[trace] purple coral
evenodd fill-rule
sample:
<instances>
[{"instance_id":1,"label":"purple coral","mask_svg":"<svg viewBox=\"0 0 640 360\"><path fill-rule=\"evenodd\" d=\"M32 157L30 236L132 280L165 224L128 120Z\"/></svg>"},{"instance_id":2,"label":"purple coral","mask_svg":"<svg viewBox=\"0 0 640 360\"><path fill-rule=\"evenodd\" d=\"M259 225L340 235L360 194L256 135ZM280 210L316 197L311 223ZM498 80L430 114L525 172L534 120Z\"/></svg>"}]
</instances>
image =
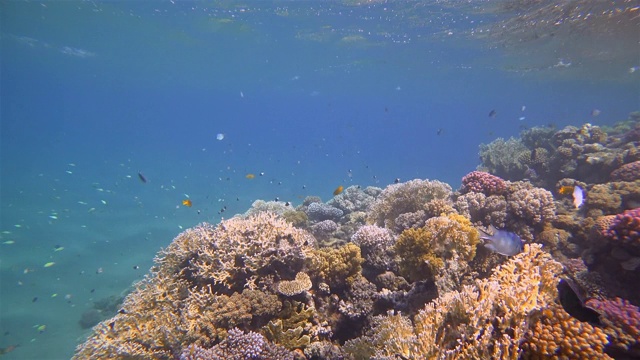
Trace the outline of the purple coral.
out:
<instances>
[{"instance_id":1,"label":"purple coral","mask_svg":"<svg viewBox=\"0 0 640 360\"><path fill-rule=\"evenodd\" d=\"M606 236L614 240L618 240L623 243L640 245L640 208L634 208L636 209L627 210L620 214L616 215L614 219L610 223L609 227L606 231Z\"/></svg>"},{"instance_id":2,"label":"purple coral","mask_svg":"<svg viewBox=\"0 0 640 360\"><path fill-rule=\"evenodd\" d=\"M336 220L343 216L344 212L337 208L327 204L319 202L314 202L309 205L306 212L310 220L315 221L332 220Z\"/></svg>"},{"instance_id":3,"label":"purple coral","mask_svg":"<svg viewBox=\"0 0 640 360\"><path fill-rule=\"evenodd\" d=\"M637 180L640 176L640 160L623 165L617 169L612 172L611 173L610 177L612 181L628 181L628 182Z\"/></svg>"},{"instance_id":4,"label":"purple coral","mask_svg":"<svg viewBox=\"0 0 640 360\"><path fill-rule=\"evenodd\" d=\"M228 331L228 337L217 345L209 349L203 348L197 345L192 344L183 350L179 360L216 360L267 359L280 359L293 360L293 353L278 345L273 344L267 341L263 335L253 332L244 333L240 330L235 328Z\"/></svg>"},{"instance_id":5,"label":"purple coral","mask_svg":"<svg viewBox=\"0 0 640 360\"><path fill-rule=\"evenodd\" d=\"M597 311L615 327L621 330L625 333L629 335L634 339L640 339L640 312L638 307L633 305L627 300L619 298L602 300L591 299L586 302L587 306Z\"/></svg>"},{"instance_id":6,"label":"purple coral","mask_svg":"<svg viewBox=\"0 0 640 360\"><path fill-rule=\"evenodd\" d=\"M462 178L462 188L464 192L471 192L482 193L488 196L501 194L505 192L506 188L506 182L501 178L488 173L480 171L473 171Z\"/></svg>"}]
</instances>

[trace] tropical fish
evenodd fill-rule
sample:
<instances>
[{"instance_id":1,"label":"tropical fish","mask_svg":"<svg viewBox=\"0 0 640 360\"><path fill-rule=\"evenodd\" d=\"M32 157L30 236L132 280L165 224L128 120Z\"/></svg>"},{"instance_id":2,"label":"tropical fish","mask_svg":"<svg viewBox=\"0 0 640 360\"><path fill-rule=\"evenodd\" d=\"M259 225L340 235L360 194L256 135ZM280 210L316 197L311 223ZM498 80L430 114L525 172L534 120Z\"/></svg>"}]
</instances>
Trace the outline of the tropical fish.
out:
<instances>
[{"instance_id":1,"label":"tropical fish","mask_svg":"<svg viewBox=\"0 0 640 360\"><path fill-rule=\"evenodd\" d=\"M44 264L44 267L47 268L52 266L55 265L55 262L46 262L48 263Z\"/></svg>"},{"instance_id":2,"label":"tropical fish","mask_svg":"<svg viewBox=\"0 0 640 360\"><path fill-rule=\"evenodd\" d=\"M512 256L521 252L523 248L523 242L517 234L504 230L498 230L491 226L489 228L489 232L493 232L491 236L486 231L484 236L479 237L485 241L484 246L490 250L499 254L507 256Z\"/></svg>"},{"instance_id":3,"label":"tropical fish","mask_svg":"<svg viewBox=\"0 0 640 360\"><path fill-rule=\"evenodd\" d=\"M185 199L183 200L182 201L182 205L188 207L192 207L192 201L189 199Z\"/></svg>"},{"instance_id":4,"label":"tropical fish","mask_svg":"<svg viewBox=\"0 0 640 360\"><path fill-rule=\"evenodd\" d=\"M216 135L216 139L219 141L223 140L225 136L223 133L219 133Z\"/></svg>"},{"instance_id":5,"label":"tropical fish","mask_svg":"<svg viewBox=\"0 0 640 360\"><path fill-rule=\"evenodd\" d=\"M489 117L493 117L492 118L496 116L497 114L496 110L494 109L495 110L491 110L489 114Z\"/></svg>"},{"instance_id":6,"label":"tropical fish","mask_svg":"<svg viewBox=\"0 0 640 360\"><path fill-rule=\"evenodd\" d=\"M334 190L333 195L338 195L343 192L344 188L341 184L340 186L339 186Z\"/></svg>"},{"instance_id":7,"label":"tropical fish","mask_svg":"<svg viewBox=\"0 0 640 360\"><path fill-rule=\"evenodd\" d=\"M251 173L248 173L248 174L244 176L248 179L254 179L255 177L255 175Z\"/></svg>"},{"instance_id":8,"label":"tropical fish","mask_svg":"<svg viewBox=\"0 0 640 360\"><path fill-rule=\"evenodd\" d=\"M15 350L15 349L21 345L18 344L14 344L16 345L10 345L6 347L2 348L0 348L0 355L6 354L11 352Z\"/></svg>"},{"instance_id":9,"label":"tropical fish","mask_svg":"<svg viewBox=\"0 0 640 360\"><path fill-rule=\"evenodd\" d=\"M562 195L565 195L572 194L574 190L574 186L562 186L558 189L558 193Z\"/></svg>"},{"instance_id":10,"label":"tropical fish","mask_svg":"<svg viewBox=\"0 0 640 360\"><path fill-rule=\"evenodd\" d=\"M139 180L143 183L147 183L147 180L145 176L140 172L138 172L138 176Z\"/></svg>"},{"instance_id":11,"label":"tropical fish","mask_svg":"<svg viewBox=\"0 0 640 360\"><path fill-rule=\"evenodd\" d=\"M574 189L572 196L573 194L573 203L576 209L580 208L582 205L584 201L584 192L582 188L578 186L575 186Z\"/></svg>"}]
</instances>

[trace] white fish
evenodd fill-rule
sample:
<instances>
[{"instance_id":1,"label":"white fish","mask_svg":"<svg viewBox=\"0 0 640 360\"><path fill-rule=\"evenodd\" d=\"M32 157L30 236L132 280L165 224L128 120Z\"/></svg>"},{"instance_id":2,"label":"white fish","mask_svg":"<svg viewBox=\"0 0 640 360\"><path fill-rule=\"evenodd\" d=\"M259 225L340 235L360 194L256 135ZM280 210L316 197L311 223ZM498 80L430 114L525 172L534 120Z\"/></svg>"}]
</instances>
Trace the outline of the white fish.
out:
<instances>
[{"instance_id":1,"label":"white fish","mask_svg":"<svg viewBox=\"0 0 640 360\"><path fill-rule=\"evenodd\" d=\"M584 201L584 192L582 188L578 186L574 186L573 197L573 203L576 209L580 208L582 205Z\"/></svg>"},{"instance_id":2,"label":"white fish","mask_svg":"<svg viewBox=\"0 0 640 360\"><path fill-rule=\"evenodd\" d=\"M216 139L220 141L224 139L225 135L223 133L219 133L216 135Z\"/></svg>"}]
</instances>

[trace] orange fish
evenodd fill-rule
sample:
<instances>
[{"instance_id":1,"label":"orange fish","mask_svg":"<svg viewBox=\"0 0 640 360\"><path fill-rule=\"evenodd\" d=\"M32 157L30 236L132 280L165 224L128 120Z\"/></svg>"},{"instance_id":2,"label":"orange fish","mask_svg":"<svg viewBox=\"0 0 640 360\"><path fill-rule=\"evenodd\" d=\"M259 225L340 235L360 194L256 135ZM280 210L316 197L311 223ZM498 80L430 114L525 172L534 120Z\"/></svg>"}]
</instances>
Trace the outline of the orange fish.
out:
<instances>
[{"instance_id":1,"label":"orange fish","mask_svg":"<svg viewBox=\"0 0 640 360\"><path fill-rule=\"evenodd\" d=\"M574 190L574 186L562 186L558 189L558 193L562 195L565 195L572 194Z\"/></svg>"},{"instance_id":2,"label":"orange fish","mask_svg":"<svg viewBox=\"0 0 640 360\"><path fill-rule=\"evenodd\" d=\"M192 205L192 201L190 199L186 199L182 201L182 205L187 207L191 207Z\"/></svg>"},{"instance_id":3,"label":"orange fish","mask_svg":"<svg viewBox=\"0 0 640 360\"><path fill-rule=\"evenodd\" d=\"M248 173L245 177L248 179L254 179L255 177L255 175L251 173Z\"/></svg>"},{"instance_id":4,"label":"orange fish","mask_svg":"<svg viewBox=\"0 0 640 360\"><path fill-rule=\"evenodd\" d=\"M340 186L339 186L334 190L333 195L338 195L343 192L344 188L341 184Z\"/></svg>"}]
</instances>

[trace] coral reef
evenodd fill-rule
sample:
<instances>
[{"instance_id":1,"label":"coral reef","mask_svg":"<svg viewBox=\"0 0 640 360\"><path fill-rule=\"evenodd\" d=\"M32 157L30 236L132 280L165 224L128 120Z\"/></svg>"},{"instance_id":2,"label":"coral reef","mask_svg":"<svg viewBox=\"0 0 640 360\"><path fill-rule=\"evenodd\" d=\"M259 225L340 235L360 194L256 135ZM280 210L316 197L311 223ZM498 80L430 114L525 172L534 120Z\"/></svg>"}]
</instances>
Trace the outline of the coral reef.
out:
<instances>
[{"instance_id":1,"label":"coral reef","mask_svg":"<svg viewBox=\"0 0 640 360\"><path fill-rule=\"evenodd\" d=\"M364 261L359 247L351 242L338 248L322 248L311 251L308 262L309 274L318 278L322 281L327 283L331 288L344 286L358 277L362 269L361 265Z\"/></svg>"},{"instance_id":2,"label":"coral reef","mask_svg":"<svg viewBox=\"0 0 640 360\"><path fill-rule=\"evenodd\" d=\"M386 187L376 199L371 208L369 215L370 221L378 226L385 227L392 230L395 229L395 219L400 215L406 213L410 213L425 209L429 202L436 200L449 200L452 190L448 184L435 180L427 180L415 179L403 183L393 184Z\"/></svg>"},{"instance_id":3,"label":"coral reef","mask_svg":"<svg viewBox=\"0 0 640 360\"><path fill-rule=\"evenodd\" d=\"M476 246L479 242L479 234L467 218L457 214L450 215L432 218L427 221L424 227L416 229L407 229L401 233L394 247L396 253L399 257L400 274L413 281L433 278L444 275L445 260L453 260L463 267L475 257Z\"/></svg>"},{"instance_id":4,"label":"coral reef","mask_svg":"<svg viewBox=\"0 0 640 360\"><path fill-rule=\"evenodd\" d=\"M365 225L358 229L351 238L352 242L360 247L365 264L381 271L390 270L394 267L393 260L393 256L392 247L395 243L395 239L389 230L373 225Z\"/></svg>"},{"instance_id":5,"label":"coral reef","mask_svg":"<svg viewBox=\"0 0 640 360\"><path fill-rule=\"evenodd\" d=\"M606 231L606 236L624 245L630 245L640 249L640 208L629 210L617 215L612 219L608 228Z\"/></svg>"},{"instance_id":6,"label":"coral reef","mask_svg":"<svg viewBox=\"0 0 640 360\"><path fill-rule=\"evenodd\" d=\"M251 359L262 360L273 359L292 360L295 358L294 354L285 348L274 344L267 341L263 335L253 332L244 333L236 328L229 330L228 335L223 341L211 348L205 349L197 345L191 345L184 349L180 356L180 360L240 360Z\"/></svg>"},{"instance_id":7,"label":"coral reef","mask_svg":"<svg viewBox=\"0 0 640 360\"><path fill-rule=\"evenodd\" d=\"M640 161L635 161L630 163L623 165L617 169L611 172L610 177L612 181L629 181L627 182L638 180L640 179Z\"/></svg>"},{"instance_id":8,"label":"coral reef","mask_svg":"<svg viewBox=\"0 0 640 360\"><path fill-rule=\"evenodd\" d=\"M381 190L380 188L369 187L363 190L358 186L350 186L344 190L344 191L327 202L327 204L341 210L346 214L361 211L365 212L369 210L375 199Z\"/></svg>"},{"instance_id":9,"label":"coral reef","mask_svg":"<svg viewBox=\"0 0 640 360\"><path fill-rule=\"evenodd\" d=\"M308 205L306 211L308 218L312 221L337 220L343 216L344 212L337 208L327 204L320 202L315 202Z\"/></svg>"},{"instance_id":10,"label":"coral reef","mask_svg":"<svg viewBox=\"0 0 640 360\"><path fill-rule=\"evenodd\" d=\"M296 276L294 280L286 281L282 281L277 284L277 291L281 294L288 296L292 296L300 294L311 289L312 285L313 285L309 276L303 272L299 272Z\"/></svg>"},{"instance_id":11,"label":"coral reef","mask_svg":"<svg viewBox=\"0 0 640 360\"><path fill-rule=\"evenodd\" d=\"M495 195L499 195L505 192L506 188L506 182L502 179L486 172L474 171L462 177L462 188L464 192L471 192L482 193L488 196Z\"/></svg>"},{"instance_id":12,"label":"coral reef","mask_svg":"<svg viewBox=\"0 0 640 360\"><path fill-rule=\"evenodd\" d=\"M605 326L605 330L610 336L611 342L616 346L620 348L630 355L636 356L640 356L640 311L638 307L631 304L626 300L618 298L613 299L601 300L593 298L587 301L586 306L596 310L601 314L601 321Z\"/></svg>"}]
</instances>

